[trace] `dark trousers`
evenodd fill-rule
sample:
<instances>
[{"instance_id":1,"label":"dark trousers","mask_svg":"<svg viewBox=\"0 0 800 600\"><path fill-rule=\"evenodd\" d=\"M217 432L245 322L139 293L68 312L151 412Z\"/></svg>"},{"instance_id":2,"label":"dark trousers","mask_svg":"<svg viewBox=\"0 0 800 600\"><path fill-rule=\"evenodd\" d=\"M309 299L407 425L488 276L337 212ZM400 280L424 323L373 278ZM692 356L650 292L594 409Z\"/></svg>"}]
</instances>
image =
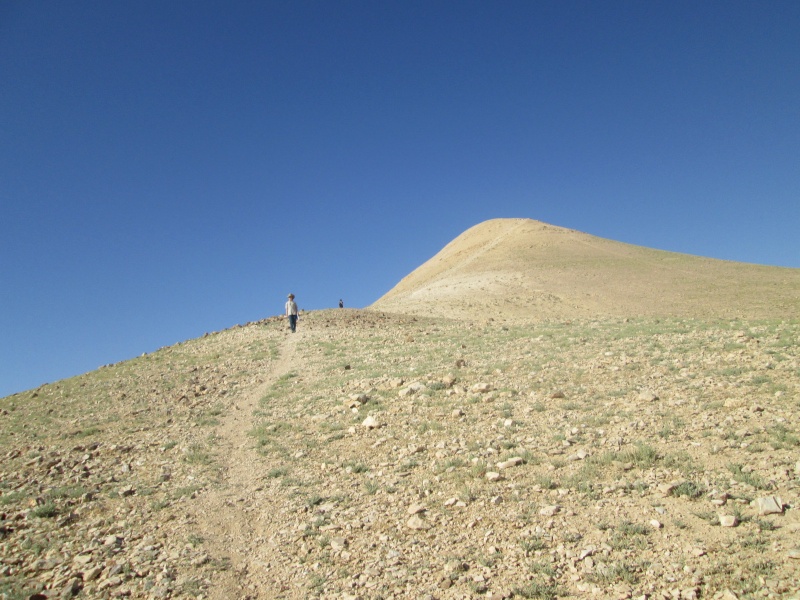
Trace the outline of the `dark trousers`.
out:
<instances>
[{"instance_id":1,"label":"dark trousers","mask_svg":"<svg viewBox=\"0 0 800 600\"><path fill-rule=\"evenodd\" d=\"M294 332L296 331L297 315L289 315L289 323L291 331Z\"/></svg>"}]
</instances>

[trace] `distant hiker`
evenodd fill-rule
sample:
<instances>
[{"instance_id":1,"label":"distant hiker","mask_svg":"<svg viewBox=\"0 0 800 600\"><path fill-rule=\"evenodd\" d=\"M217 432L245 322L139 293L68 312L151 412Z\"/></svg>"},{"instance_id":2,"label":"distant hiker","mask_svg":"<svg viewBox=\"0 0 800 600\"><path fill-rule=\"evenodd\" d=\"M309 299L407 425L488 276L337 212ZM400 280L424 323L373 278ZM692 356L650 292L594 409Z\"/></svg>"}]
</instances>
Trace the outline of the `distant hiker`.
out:
<instances>
[{"instance_id":1,"label":"distant hiker","mask_svg":"<svg viewBox=\"0 0 800 600\"><path fill-rule=\"evenodd\" d=\"M343 308L344 304L343 305L343 301L344 300L340 299L338 304L339 308Z\"/></svg>"},{"instance_id":2,"label":"distant hiker","mask_svg":"<svg viewBox=\"0 0 800 600\"><path fill-rule=\"evenodd\" d=\"M294 301L295 295L290 293L288 295L288 299L285 306L285 313L289 320L290 328L293 333L296 331L296 326L298 318L298 309L297 305Z\"/></svg>"}]
</instances>

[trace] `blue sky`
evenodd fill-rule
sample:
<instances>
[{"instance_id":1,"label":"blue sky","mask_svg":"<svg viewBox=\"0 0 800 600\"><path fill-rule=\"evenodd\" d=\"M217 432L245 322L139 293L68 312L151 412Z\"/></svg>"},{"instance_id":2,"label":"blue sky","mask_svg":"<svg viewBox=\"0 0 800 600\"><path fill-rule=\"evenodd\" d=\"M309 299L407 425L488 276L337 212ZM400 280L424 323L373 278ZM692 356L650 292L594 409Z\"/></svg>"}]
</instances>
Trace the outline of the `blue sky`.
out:
<instances>
[{"instance_id":1,"label":"blue sky","mask_svg":"<svg viewBox=\"0 0 800 600\"><path fill-rule=\"evenodd\" d=\"M434 1L70 1L4 0L0 7L0 397L211 332L279 313L290 290L304 309L369 305L465 229L492 217L527 217L636 245L745 262L800 268L800 2Z\"/></svg>"}]
</instances>

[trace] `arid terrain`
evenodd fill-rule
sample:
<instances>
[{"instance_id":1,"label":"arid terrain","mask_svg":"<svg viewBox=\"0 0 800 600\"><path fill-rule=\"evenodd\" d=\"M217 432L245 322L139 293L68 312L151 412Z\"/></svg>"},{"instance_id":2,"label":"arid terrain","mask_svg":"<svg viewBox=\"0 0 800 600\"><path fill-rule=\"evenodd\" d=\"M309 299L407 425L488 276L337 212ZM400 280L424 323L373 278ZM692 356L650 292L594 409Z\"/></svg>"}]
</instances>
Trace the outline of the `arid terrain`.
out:
<instances>
[{"instance_id":1,"label":"arid terrain","mask_svg":"<svg viewBox=\"0 0 800 600\"><path fill-rule=\"evenodd\" d=\"M234 327L0 400L0 598L393 599L553 598L666 599L800 598L800 323L798 270L744 265L638 248L526 220L497 220L468 231L367 310L337 309L302 313L296 335L277 317Z\"/></svg>"},{"instance_id":2,"label":"arid terrain","mask_svg":"<svg viewBox=\"0 0 800 600\"><path fill-rule=\"evenodd\" d=\"M479 224L460 235L435 256L406 277L373 305L386 311L448 318L530 320L644 316L667 317L756 318L797 317L800 304L800 270L738 263L652 249L613 241L528 219L495 219Z\"/></svg>"}]
</instances>

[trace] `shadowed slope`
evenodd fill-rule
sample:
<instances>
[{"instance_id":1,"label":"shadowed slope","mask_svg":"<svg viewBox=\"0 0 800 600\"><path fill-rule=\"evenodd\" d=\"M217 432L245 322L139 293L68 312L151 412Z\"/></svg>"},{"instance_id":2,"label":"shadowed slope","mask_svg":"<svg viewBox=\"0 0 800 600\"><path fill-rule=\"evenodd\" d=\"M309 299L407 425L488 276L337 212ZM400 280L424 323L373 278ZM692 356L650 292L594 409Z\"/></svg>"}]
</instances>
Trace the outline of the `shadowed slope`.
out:
<instances>
[{"instance_id":1,"label":"shadowed slope","mask_svg":"<svg viewBox=\"0 0 800 600\"><path fill-rule=\"evenodd\" d=\"M746 317L795 316L800 305L800 270L732 262L646 248L605 239L528 219L494 219L472 227L447 245L440 252L402 280L371 307L378 310L469 319L495 317L533 319L642 315Z\"/></svg>"}]
</instances>

